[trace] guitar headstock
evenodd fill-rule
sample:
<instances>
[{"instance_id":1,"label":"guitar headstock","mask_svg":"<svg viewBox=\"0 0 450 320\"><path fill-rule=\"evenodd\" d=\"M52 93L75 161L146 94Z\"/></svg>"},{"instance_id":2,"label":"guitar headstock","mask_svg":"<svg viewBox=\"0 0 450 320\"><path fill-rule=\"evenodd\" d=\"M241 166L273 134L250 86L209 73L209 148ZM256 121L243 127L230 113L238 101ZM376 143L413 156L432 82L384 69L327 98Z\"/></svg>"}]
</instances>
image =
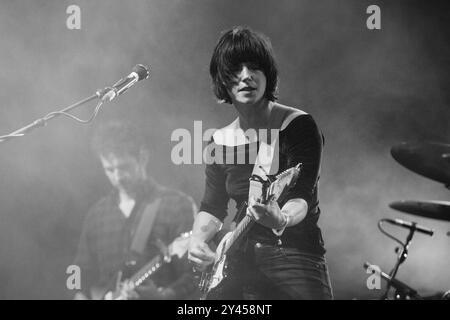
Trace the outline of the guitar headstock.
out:
<instances>
[{"instance_id":1,"label":"guitar headstock","mask_svg":"<svg viewBox=\"0 0 450 320\"><path fill-rule=\"evenodd\" d=\"M300 163L295 166L288 169L275 176L275 180L272 180L266 190L265 200L267 201L270 199L274 200L278 200L282 193L286 190L290 189L294 187L298 179L301 169L302 163Z\"/></svg>"}]
</instances>

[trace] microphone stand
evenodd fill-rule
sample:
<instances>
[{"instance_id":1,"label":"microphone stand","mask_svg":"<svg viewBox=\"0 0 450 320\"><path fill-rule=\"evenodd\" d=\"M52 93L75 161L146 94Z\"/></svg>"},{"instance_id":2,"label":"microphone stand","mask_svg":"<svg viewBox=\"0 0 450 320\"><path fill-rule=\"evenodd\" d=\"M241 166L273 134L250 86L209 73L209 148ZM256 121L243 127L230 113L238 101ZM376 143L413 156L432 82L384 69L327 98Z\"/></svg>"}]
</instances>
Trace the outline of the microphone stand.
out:
<instances>
[{"instance_id":1,"label":"microphone stand","mask_svg":"<svg viewBox=\"0 0 450 320\"><path fill-rule=\"evenodd\" d=\"M383 300L387 299L387 296L392 284L393 280L395 280L395 277L401 264L406 260L408 253L408 249L414 234L416 230L415 228L411 228L405 243L403 244L402 242L402 247L400 252L397 258L397 262L392 270L389 275L389 279L387 281L387 285L386 290L384 294L381 298L381 300ZM398 292L398 288L396 294L397 297ZM400 248L397 248L397 253L399 249Z\"/></svg>"},{"instance_id":2,"label":"microphone stand","mask_svg":"<svg viewBox=\"0 0 450 320\"><path fill-rule=\"evenodd\" d=\"M97 90L96 93L80 101L73 104L68 107L58 111L52 112L43 117L38 119L31 123L11 133L6 135L0 136L0 143L3 142L8 141L14 138L23 137L27 133L38 127L42 127L46 125L48 121L58 116L64 115L76 120L80 122L85 124L90 122L94 119L98 112L101 106L104 101L103 96L112 89L108 87L106 88ZM89 120L82 120L69 113L68 112L88 102L98 98L100 100L96 108L94 113Z\"/></svg>"},{"instance_id":3,"label":"microphone stand","mask_svg":"<svg viewBox=\"0 0 450 320\"><path fill-rule=\"evenodd\" d=\"M417 292L417 291L407 285L399 280L392 278L387 274L380 270L375 269L371 263L365 261L364 266L367 270L372 269L372 273L376 273L380 275L382 278L391 283L391 286L395 288L397 291L396 295L399 295L401 293L403 297L409 296L417 300L421 300L425 299L421 297Z\"/></svg>"}]
</instances>

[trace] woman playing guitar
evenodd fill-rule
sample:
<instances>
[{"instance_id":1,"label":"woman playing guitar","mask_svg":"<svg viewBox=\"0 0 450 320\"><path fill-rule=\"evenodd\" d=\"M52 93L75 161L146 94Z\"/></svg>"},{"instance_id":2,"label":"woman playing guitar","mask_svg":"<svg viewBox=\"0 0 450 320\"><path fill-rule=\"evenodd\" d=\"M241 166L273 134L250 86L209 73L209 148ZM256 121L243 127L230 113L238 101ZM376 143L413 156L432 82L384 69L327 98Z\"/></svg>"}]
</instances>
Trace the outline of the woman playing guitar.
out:
<instances>
[{"instance_id":1,"label":"woman playing guitar","mask_svg":"<svg viewBox=\"0 0 450 320\"><path fill-rule=\"evenodd\" d=\"M233 123L215 132L212 142L215 152L215 162L206 165L206 187L200 210L194 222L188 257L197 270L203 271L215 261L216 255L207 244L219 231L226 216L228 203L231 197L240 207L247 199L251 203L244 212L256 222L240 243L229 264L228 277L207 297L211 299L333 299L332 291L324 255L325 251L320 229L317 224L320 213L318 198L318 184L323 142L323 138L312 116L300 110L276 103L277 69L270 42L266 37L247 28L236 27L225 32L216 45L210 64L210 70L215 94L220 101L233 105L238 115ZM249 186L249 179L257 168L252 150L260 150L268 136L271 143L266 143L273 152L269 170L260 172L273 175L302 163L302 168L298 181L281 202L273 201L262 202L256 189ZM235 162L230 164L229 154L244 150L246 163L235 160L240 157L231 157Z\"/></svg>"}]
</instances>

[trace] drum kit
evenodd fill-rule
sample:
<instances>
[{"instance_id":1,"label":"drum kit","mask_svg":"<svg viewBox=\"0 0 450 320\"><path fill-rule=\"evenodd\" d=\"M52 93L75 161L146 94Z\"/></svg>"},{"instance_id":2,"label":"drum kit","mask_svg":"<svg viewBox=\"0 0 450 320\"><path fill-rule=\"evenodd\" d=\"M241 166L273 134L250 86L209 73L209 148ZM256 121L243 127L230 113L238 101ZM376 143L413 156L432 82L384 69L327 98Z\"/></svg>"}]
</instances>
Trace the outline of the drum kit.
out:
<instances>
[{"instance_id":1,"label":"drum kit","mask_svg":"<svg viewBox=\"0 0 450 320\"><path fill-rule=\"evenodd\" d=\"M420 232L432 236L434 231L425 227L421 226L414 222L405 221L398 219L382 219L377 223L380 231L401 245L395 252L398 254L396 263L392 270L389 274L384 273L377 267L367 262L363 266L374 273L377 272L379 276L387 282L385 293L379 299L410 300L430 300L434 299L443 300L450 300L450 290L444 293L438 293L432 296L422 296L415 290L406 284L400 281L395 278L400 265L406 260L408 253L408 248L415 232ZM418 174L443 184L446 188L450 190L450 144L423 142L405 142L391 148L391 154L395 160L408 169ZM396 201L389 204L391 208L407 214L446 222L450 222L450 201ZM382 227L383 222L386 222L409 229L409 233L405 242L403 242L389 234ZM395 289L394 294L389 296L391 289ZM446 236L450 236L449 231Z\"/></svg>"}]
</instances>

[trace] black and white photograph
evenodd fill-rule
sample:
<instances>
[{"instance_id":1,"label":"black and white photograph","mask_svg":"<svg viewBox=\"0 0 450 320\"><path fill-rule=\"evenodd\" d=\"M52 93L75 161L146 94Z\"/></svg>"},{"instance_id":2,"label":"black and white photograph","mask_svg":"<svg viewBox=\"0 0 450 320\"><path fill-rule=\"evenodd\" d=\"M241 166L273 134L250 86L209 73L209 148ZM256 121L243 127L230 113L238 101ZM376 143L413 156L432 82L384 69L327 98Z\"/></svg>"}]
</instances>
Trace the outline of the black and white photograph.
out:
<instances>
[{"instance_id":1,"label":"black and white photograph","mask_svg":"<svg viewBox=\"0 0 450 320\"><path fill-rule=\"evenodd\" d=\"M153 307L162 310L154 301L175 300L166 316L202 318L217 316L281 316L276 300L450 300L450 5L449 1L325 0L0 0L0 300L76 300L153 300Z\"/></svg>"}]
</instances>

